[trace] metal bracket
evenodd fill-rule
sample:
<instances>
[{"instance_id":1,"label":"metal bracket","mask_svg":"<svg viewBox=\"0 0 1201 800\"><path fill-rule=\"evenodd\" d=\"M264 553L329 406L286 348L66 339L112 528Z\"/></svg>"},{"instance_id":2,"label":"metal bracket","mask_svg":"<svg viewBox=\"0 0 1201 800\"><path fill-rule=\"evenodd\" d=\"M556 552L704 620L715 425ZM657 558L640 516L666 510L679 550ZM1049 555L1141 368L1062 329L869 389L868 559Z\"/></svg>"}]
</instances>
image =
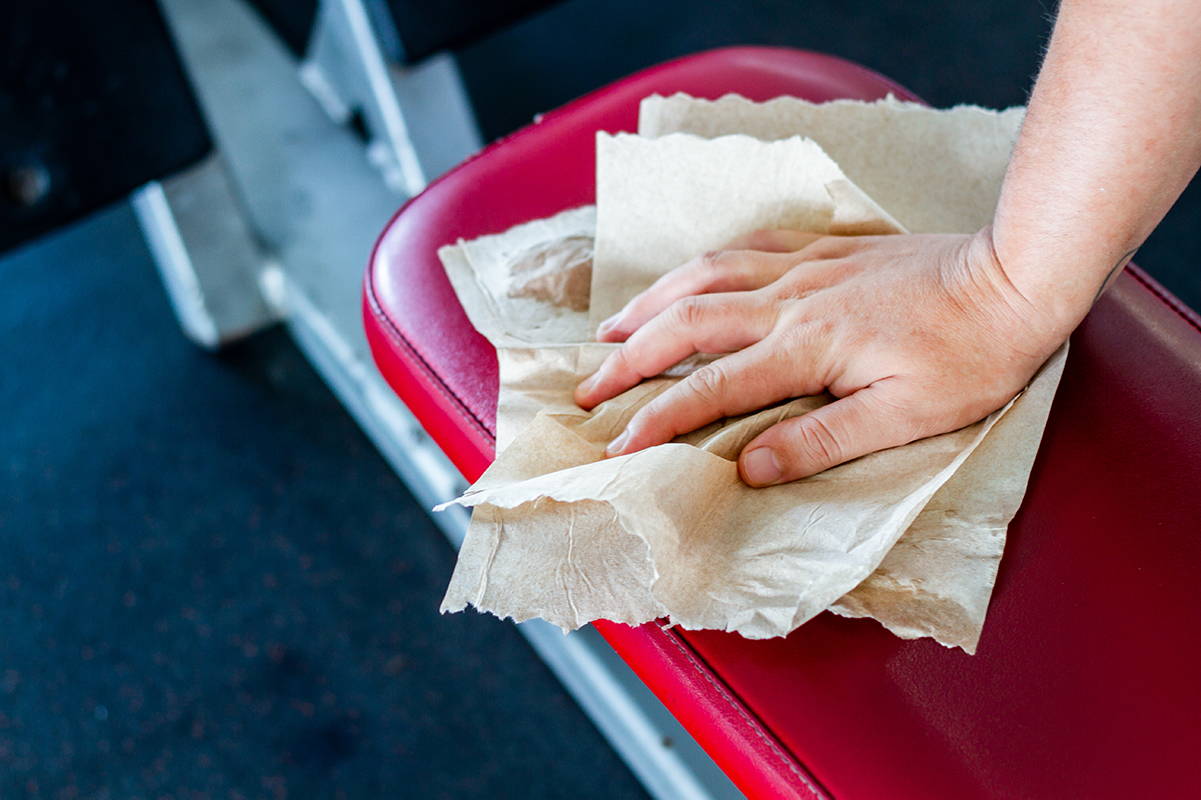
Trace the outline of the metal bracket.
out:
<instances>
[{"instance_id":1,"label":"metal bracket","mask_svg":"<svg viewBox=\"0 0 1201 800\"><path fill-rule=\"evenodd\" d=\"M300 79L334 121L346 124L357 110L369 136L368 155L391 187L415 196L432 180L481 147L481 139L475 118L452 56L440 53L413 67L400 67L387 61L376 24L361 0L322 0L306 59L300 67ZM410 125L408 120L420 120L420 125Z\"/></svg>"},{"instance_id":2,"label":"metal bracket","mask_svg":"<svg viewBox=\"0 0 1201 800\"><path fill-rule=\"evenodd\" d=\"M131 202L178 319L187 336L206 349L216 349L226 342L245 336L277 320L273 312L264 301L258 289L258 274L265 260L248 227L222 158L214 154L192 167L160 181L151 182L134 193Z\"/></svg>"}]
</instances>

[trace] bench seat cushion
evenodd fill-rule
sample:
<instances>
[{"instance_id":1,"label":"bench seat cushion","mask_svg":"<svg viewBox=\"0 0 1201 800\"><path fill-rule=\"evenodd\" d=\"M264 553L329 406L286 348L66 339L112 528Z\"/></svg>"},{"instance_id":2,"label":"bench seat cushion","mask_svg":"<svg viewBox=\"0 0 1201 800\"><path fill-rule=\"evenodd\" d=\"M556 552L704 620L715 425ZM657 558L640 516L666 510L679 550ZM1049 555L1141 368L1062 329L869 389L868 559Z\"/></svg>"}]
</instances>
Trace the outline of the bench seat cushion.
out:
<instances>
[{"instance_id":1,"label":"bench seat cushion","mask_svg":"<svg viewBox=\"0 0 1201 800\"><path fill-rule=\"evenodd\" d=\"M601 633L748 796L773 797L1126 797L1153 793L1197 796L1201 783L1192 761L1201 749L1201 580L1201 326L1197 317L1137 268L1129 268L1077 332L1024 506L1013 524L979 653L973 657L926 640L903 642L872 621L821 615L785 639L751 641L731 634L597 623ZM384 231L369 262L364 295L365 330L382 374L468 479L475 479L492 460L498 368L492 347L470 326L438 262L436 248L594 201L594 132L635 131L638 101L647 94L682 92L711 99L733 91L759 101L785 94L816 100L913 95L878 74L830 56L779 48L732 48L701 53L648 69L579 99L490 147L445 176L401 209Z\"/></svg>"}]
</instances>

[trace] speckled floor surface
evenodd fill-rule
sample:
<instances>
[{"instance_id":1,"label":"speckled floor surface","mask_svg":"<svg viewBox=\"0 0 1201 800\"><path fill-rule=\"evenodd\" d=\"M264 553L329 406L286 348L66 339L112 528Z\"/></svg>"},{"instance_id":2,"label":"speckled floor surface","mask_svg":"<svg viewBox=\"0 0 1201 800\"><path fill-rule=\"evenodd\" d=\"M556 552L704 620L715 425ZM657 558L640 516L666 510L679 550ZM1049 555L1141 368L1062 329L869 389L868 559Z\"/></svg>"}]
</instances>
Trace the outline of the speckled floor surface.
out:
<instances>
[{"instance_id":1,"label":"speckled floor surface","mask_svg":"<svg viewBox=\"0 0 1201 800\"><path fill-rule=\"evenodd\" d=\"M512 626L473 613L439 617L437 606L453 563L453 551L281 331L268 331L216 358L192 347L178 332L130 211L121 205L0 260L0 680L0 798L147 798L639 797L642 789Z\"/></svg>"}]
</instances>

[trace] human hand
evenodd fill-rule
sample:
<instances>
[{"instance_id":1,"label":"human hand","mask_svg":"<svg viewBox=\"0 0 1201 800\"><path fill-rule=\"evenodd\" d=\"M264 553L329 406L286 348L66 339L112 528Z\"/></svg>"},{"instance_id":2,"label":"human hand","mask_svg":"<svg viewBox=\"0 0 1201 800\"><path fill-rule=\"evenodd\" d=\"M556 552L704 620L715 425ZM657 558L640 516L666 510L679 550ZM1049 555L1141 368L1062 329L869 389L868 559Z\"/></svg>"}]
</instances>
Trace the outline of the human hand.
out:
<instances>
[{"instance_id":1,"label":"human hand","mask_svg":"<svg viewBox=\"0 0 1201 800\"><path fill-rule=\"evenodd\" d=\"M612 457L660 444L721 418L747 413L796 397L828 392L839 399L817 410L776 424L747 444L739 457L739 476L754 487L803 478L865 454L964 427L999 408L1020 391L1067 334L1012 283L996 256L988 227L975 235L821 236L793 231L762 231L732 244L731 249L700 257L668 273L598 328L599 341L623 342L575 392L576 403L587 410L696 353L729 353L698 369L638 411L606 452Z\"/></svg>"}]
</instances>

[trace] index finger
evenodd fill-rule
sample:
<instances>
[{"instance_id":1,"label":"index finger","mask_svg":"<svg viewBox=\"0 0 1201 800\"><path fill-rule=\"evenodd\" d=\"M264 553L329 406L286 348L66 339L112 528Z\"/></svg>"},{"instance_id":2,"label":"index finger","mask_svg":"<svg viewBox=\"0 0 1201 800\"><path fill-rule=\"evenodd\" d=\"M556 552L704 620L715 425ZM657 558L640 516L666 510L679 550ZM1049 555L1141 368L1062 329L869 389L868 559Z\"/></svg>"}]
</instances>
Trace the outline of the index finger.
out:
<instances>
[{"instance_id":1,"label":"index finger","mask_svg":"<svg viewBox=\"0 0 1201 800\"><path fill-rule=\"evenodd\" d=\"M637 329L678 300L686 296L708 293L753 290L771 283L793 265L794 260L769 257L803 250L826 235L787 229L767 229L756 231L736 238L717 251L712 251L693 259L663 275L650 287L631 299L622 310L601 323L597 331L597 341L610 342L624 341Z\"/></svg>"},{"instance_id":2,"label":"index finger","mask_svg":"<svg viewBox=\"0 0 1201 800\"><path fill-rule=\"evenodd\" d=\"M780 256L749 251L724 250L710 252L693 259L663 275L648 288L631 299L622 310L600 324L597 330L597 341L616 342L624 341L649 321L666 310L674 303L687 297L706 294L742 291L759 288L773 281L789 267Z\"/></svg>"},{"instance_id":3,"label":"index finger","mask_svg":"<svg viewBox=\"0 0 1201 800\"><path fill-rule=\"evenodd\" d=\"M747 348L700 367L637 411L621 434L606 448L606 456L616 456L664 443L724 417L735 416L766 407L796 395L787 357L768 341L762 341Z\"/></svg>"},{"instance_id":4,"label":"index finger","mask_svg":"<svg viewBox=\"0 0 1201 800\"><path fill-rule=\"evenodd\" d=\"M582 407L588 409L633 387L646 378L652 377L695 353L725 353L740 349L760 340L769 332L774 321L759 297L751 293L724 293L683 298L641 328L617 350L609 355L594 374L577 387L574 400Z\"/></svg>"}]
</instances>

